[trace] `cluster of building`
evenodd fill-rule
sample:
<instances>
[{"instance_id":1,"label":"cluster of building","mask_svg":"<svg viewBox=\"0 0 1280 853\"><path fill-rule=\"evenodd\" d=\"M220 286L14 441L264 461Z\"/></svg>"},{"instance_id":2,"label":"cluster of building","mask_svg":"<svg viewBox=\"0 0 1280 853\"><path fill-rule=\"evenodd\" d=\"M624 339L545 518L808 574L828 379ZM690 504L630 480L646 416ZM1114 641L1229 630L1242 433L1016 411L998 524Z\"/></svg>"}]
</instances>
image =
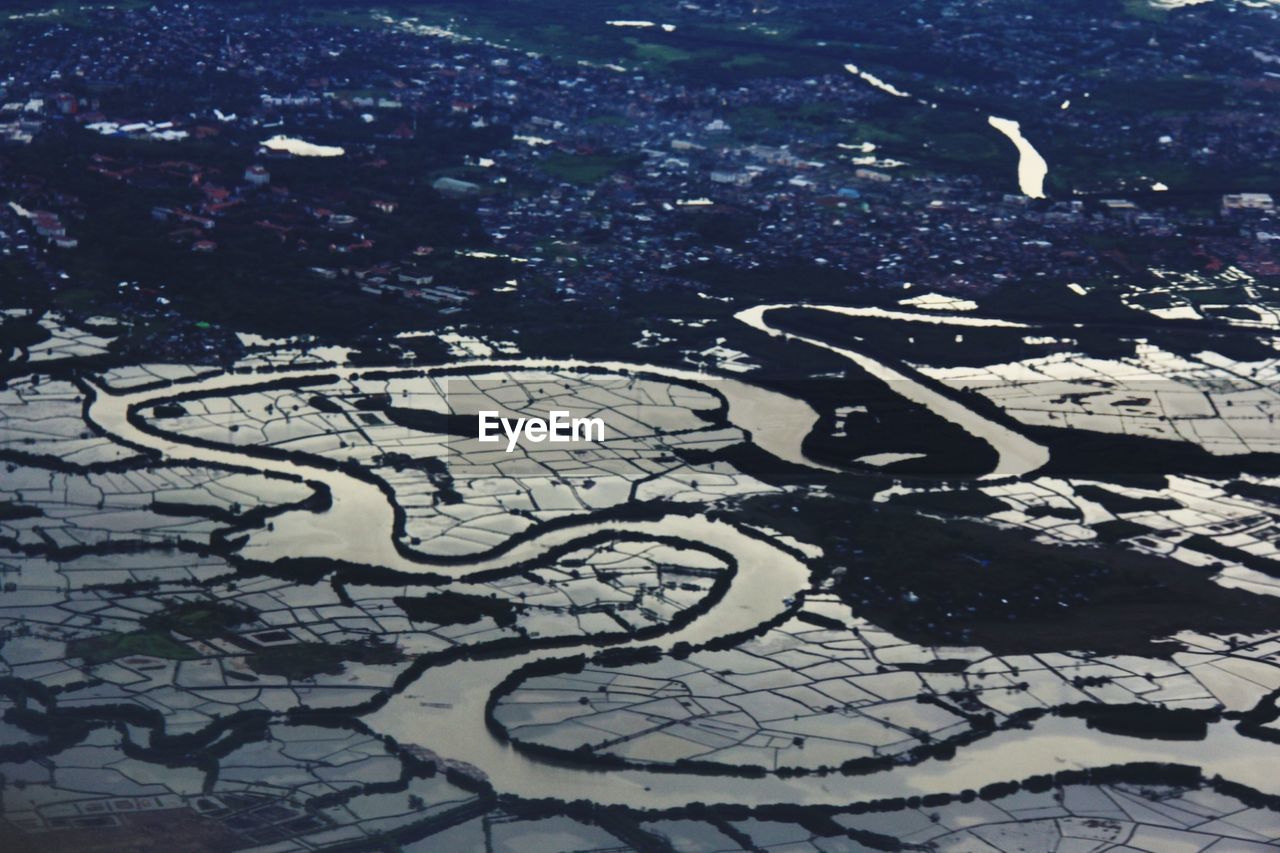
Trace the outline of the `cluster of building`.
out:
<instances>
[{"instance_id":1,"label":"cluster of building","mask_svg":"<svg viewBox=\"0 0 1280 853\"><path fill-rule=\"evenodd\" d=\"M614 301L623 293L691 283L691 269L765 270L799 263L842 271L853 289L922 284L955 292L977 292L1028 279L1087 280L1114 259L1095 249L1100 237L1205 235L1217 250L1264 265L1271 262L1272 207L1261 187L1222 196L1218 211L1173 203L1165 185L1124 179L1035 202L1013 191L1016 161L1010 148L1005 179L985 174L981 145L1007 145L978 120L972 174L922 143L882 141L885 104L909 98L896 86L838 66L820 75L697 82L614 64L570 63L384 15L363 27L322 25L305 16L280 14L265 28L219 7L197 5L97 11L100 36L88 41L68 26L46 27L11 53L0 103L4 139L16 145L103 138L86 168L121 193L156 198L151 223L130 223L206 256L234 250L286 262L317 281L423 300L447 311L461 307L481 289L533 299ZM1041 70L1027 77L1022 48L994 55L977 33L945 46L952 54L1020 68L1019 86L1001 77L982 83L983 95L1007 99L1010 111L1040 114L1045 99L1062 99L1060 122L1073 137L1096 136L1099 149L1123 133L1128 151L1150 137L1151 166L1188 159L1227 164L1271 155L1274 135L1219 112L1199 127L1160 112L1134 119ZM1202 71L1218 36L1176 55L1137 43L1133 24L1085 27L1132 62L1118 73L1134 77ZM0 190L20 203L51 211L38 225L39 236L64 249L76 245L76 218L95 217L82 193L61 199L71 226L60 224L54 183L10 169ZM1078 48L1018 18L1030 41L1055 54ZM921 30L936 51L955 24L946 14ZM902 89L937 93L920 75L903 75ZM145 91L160 79L183 96L166 100ZM461 263L472 271L459 279L441 274ZM920 111L940 106L920 98Z\"/></svg>"}]
</instances>

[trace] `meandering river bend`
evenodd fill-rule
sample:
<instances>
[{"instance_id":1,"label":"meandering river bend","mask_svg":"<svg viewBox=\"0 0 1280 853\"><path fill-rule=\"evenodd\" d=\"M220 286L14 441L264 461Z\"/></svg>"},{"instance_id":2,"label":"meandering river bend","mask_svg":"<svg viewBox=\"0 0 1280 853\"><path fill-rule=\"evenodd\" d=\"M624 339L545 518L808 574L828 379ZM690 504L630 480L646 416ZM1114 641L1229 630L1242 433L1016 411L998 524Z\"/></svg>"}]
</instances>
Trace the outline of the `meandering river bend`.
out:
<instances>
[{"instance_id":1,"label":"meandering river bend","mask_svg":"<svg viewBox=\"0 0 1280 853\"><path fill-rule=\"evenodd\" d=\"M635 768L602 770L544 762L495 737L485 724L485 706L495 686L526 663L596 650L585 642L583 648L521 653L432 667L368 718L376 730L469 763L484 773L499 793L659 809L684 806L695 801L755 805L781 803L843 805L886 797L975 789L986 784L1071 768L1168 759L1165 744L1090 731L1082 720L1046 717L1027 730L1002 731L961 749L954 758L853 777L840 775L760 778L707 777ZM255 447L208 447L137 427L128 414L178 395L235 394L286 378L389 372L387 368L354 369L329 367L255 375L221 374L160 388L115 394L96 386L87 418L110 435L158 451L166 461L197 462L246 467L322 482L332 491L332 505L325 511L294 510L273 518L273 530L254 530L244 552L253 559L320 556L415 573L430 571L461 581L478 572L516 565L603 530L680 539L719 548L736 562L736 574L722 598L704 614L654 640L629 643L669 649L680 641L699 647L715 639L748 631L785 613L809 586L809 569L795 551L753 535L728 522L697 515L673 515L653 521L599 523L586 516L580 524L547 530L505 551L462 564L408 558L394 547L395 514L387 496L375 485L328 467L263 456ZM431 368L404 368L406 376L439 372L586 368L670 378L712 386L728 400L728 418L762 449L789 462L822 469L802 454L801 443L818 418L805 402L737 380L648 365L511 359L470 361ZM1037 469L1049 459L1046 449L868 356L818 340L789 335L841 355L902 393L992 444L1001 460L988 477L1014 477ZM1179 760L1269 793L1280 793L1280 780L1255 759L1251 744L1226 723L1211 725L1206 740L1180 744ZM764 315L777 305L741 311L737 319L769 334L784 334L767 325ZM820 310L858 311L819 305Z\"/></svg>"}]
</instances>

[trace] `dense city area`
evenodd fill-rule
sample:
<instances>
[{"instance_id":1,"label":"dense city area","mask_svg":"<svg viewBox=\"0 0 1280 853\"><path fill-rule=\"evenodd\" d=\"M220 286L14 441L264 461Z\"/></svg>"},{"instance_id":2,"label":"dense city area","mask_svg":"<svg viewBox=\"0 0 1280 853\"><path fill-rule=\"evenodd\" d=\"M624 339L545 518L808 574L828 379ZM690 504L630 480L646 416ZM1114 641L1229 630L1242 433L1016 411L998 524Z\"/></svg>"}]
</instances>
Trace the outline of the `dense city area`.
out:
<instances>
[{"instance_id":1,"label":"dense city area","mask_svg":"<svg viewBox=\"0 0 1280 853\"><path fill-rule=\"evenodd\" d=\"M612 62L544 54L468 35L466 24L312 4L276 14L211 4L138 4L15 15L6 28L3 67L4 239L8 263L27 261L64 311L128 308L149 320L132 333L140 347L183 355L201 336L223 361L236 349L228 331L349 333L352 313L377 329L404 322L502 323L535 306L573 304L573 311L647 317L657 301L707 313L696 296L776 295L783 282L810 297L878 301L908 285L968 296L1014 289L1110 288L1114 276L1142 274L1150 266L1277 275L1270 190L1278 177L1274 105L1280 85L1280 58L1271 11L1184 10L1160 17L1115 15L1110 2L1053 9L1022 3L980 4L978 21L963 4L920 4L932 18L880 11L867 24L816 42L803 18L823 15L823 3L791 13L742 4L653 4L675 22L664 27L610 27L602 20L553 26L625 32ZM989 116L1012 117L1051 165L1040 200L1020 193L1014 149L988 123ZM668 328L648 329L653 343L708 334ZM874 75L851 62L866 53L875 58Z\"/></svg>"}]
</instances>

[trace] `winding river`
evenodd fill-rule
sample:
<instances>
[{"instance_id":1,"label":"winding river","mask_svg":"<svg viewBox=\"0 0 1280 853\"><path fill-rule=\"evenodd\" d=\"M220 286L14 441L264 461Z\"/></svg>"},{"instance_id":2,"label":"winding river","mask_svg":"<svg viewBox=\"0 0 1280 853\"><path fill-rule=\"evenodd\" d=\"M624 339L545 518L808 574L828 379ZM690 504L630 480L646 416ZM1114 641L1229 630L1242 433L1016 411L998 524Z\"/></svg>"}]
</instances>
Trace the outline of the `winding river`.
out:
<instances>
[{"instance_id":1,"label":"winding river","mask_svg":"<svg viewBox=\"0 0 1280 853\"><path fill-rule=\"evenodd\" d=\"M332 505L328 512L293 511L273 518L273 530L255 531L245 555L265 561L288 557L324 557L418 573L429 571L461 579L477 568L435 563L427 556L411 560L394 548L395 515L392 507L378 486L328 468L262 456L253 446L213 448L186 443L171 434L158 435L138 428L129 419L128 414L182 394L214 395L243 393L280 380L338 375L352 380L366 374L434 375L460 371L586 369L655 376L703 384L721 393L727 401L727 419L748 434L754 444L786 462L827 470L835 470L806 459L800 445L818 419L817 413L802 401L730 378L723 378L681 369L616 362L555 361L544 359L511 359L458 362L426 368L312 368L257 375L221 374L165 387L114 395L99 385L86 413L90 422L124 441L158 450L166 460L246 466L323 483L331 489ZM583 527L574 527L583 536L590 532Z\"/></svg>"},{"instance_id":2,"label":"winding river","mask_svg":"<svg viewBox=\"0 0 1280 853\"><path fill-rule=\"evenodd\" d=\"M368 718L375 730L466 762L484 772L499 793L655 809L685 806L694 801L756 805L779 803L844 805L884 797L955 791L1062 769L1168 759L1167 744L1090 731L1082 720L1046 717L1029 730L1002 731L961 749L954 758L855 777L823 776L743 778L699 776L642 769L600 770L542 762L495 738L486 728L484 708L494 687L526 662L575 655L581 648L460 662L431 669ZM221 374L157 389L114 394L98 386L87 411L88 419L111 435L159 451L166 460L237 465L324 482L334 498L326 512L290 511L274 518L274 531L254 530L244 553L253 558L324 556L411 572L430 570L462 581L475 573L520 563L602 530L678 538L719 548L734 559L738 571L722 599L703 615L657 639L625 645L655 645L666 650L682 640L696 646L750 629L783 613L809 586L809 568L794 553L725 521L675 514L656 521L598 523L586 517L581 524L545 531L496 556L482 556L467 564L436 565L427 557L412 561L393 548L394 511L379 488L336 470L261 456L256 447L204 447L136 428L128 419L129 412L181 394L234 394L287 377L388 373L388 368L319 368L258 375ZM656 366L515 359L479 361L404 370L405 374L587 367L706 383L726 396L730 421L750 433L755 444L782 459L814 467L799 446L818 416L803 402L735 380ZM1033 470L1048 460L1046 450L867 356L812 339L797 338L843 356L879 378L894 381L894 389L988 441L1000 452L1000 464L989 476L1013 476ZM1179 759L1272 794L1280 790L1280 778L1256 758L1250 742L1226 724L1216 724L1204 741L1179 744ZM774 305L741 311L737 319L770 334L784 334L766 325L765 315Z\"/></svg>"}]
</instances>

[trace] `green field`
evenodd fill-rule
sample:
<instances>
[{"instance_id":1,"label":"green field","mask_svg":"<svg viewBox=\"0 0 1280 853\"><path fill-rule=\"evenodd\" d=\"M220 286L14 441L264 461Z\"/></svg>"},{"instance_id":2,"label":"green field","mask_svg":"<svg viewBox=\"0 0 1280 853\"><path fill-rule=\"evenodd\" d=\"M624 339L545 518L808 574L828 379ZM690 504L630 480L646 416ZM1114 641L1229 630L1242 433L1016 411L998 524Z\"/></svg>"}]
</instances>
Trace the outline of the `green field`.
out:
<instances>
[{"instance_id":1,"label":"green field","mask_svg":"<svg viewBox=\"0 0 1280 853\"><path fill-rule=\"evenodd\" d=\"M634 165L638 160L634 156L617 154L599 154L579 155L556 152L539 161L539 167L550 176L567 182L585 185L593 184L618 171Z\"/></svg>"},{"instance_id":2,"label":"green field","mask_svg":"<svg viewBox=\"0 0 1280 853\"><path fill-rule=\"evenodd\" d=\"M642 60L651 61L659 63L669 63L689 60L695 57L695 53L666 44L651 42L646 42L633 38L629 38L624 41L632 47L632 55Z\"/></svg>"},{"instance_id":3,"label":"green field","mask_svg":"<svg viewBox=\"0 0 1280 853\"><path fill-rule=\"evenodd\" d=\"M84 660L87 665L102 664L119 658L138 655L175 660L191 660L200 657L195 651L159 631L146 630L127 634L113 632L92 637L76 639L68 643L67 656Z\"/></svg>"}]
</instances>

